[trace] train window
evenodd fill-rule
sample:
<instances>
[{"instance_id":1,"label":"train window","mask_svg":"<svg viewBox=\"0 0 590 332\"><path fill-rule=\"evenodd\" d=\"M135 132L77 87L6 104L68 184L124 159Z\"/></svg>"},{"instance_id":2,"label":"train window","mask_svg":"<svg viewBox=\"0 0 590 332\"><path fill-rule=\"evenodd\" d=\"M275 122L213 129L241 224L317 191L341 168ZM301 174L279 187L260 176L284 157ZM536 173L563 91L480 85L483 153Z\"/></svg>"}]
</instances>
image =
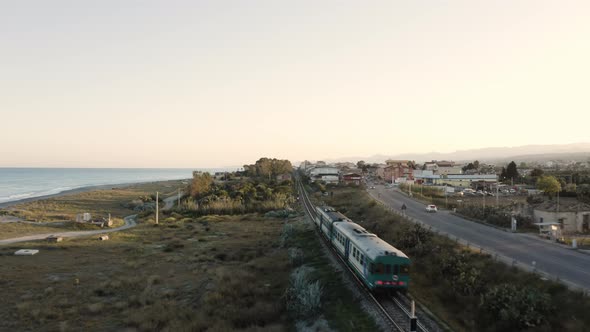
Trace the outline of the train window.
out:
<instances>
[{"instance_id":1,"label":"train window","mask_svg":"<svg viewBox=\"0 0 590 332\"><path fill-rule=\"evenodd\" d=\"M375 272L375 266L372 262L371 264L370 262L369 269L370 274L374 274Z\"/></svg>"},{"instance_id":2,"label":"train window","mask_svg":"<svg viewBox=\"0 0 590 332\"><path fill-rule=\"evenodd\" d=\"M399 266L397 265L393 265L393 273L394 275L398 275L399 273Z\"/></svg>"},{"instance_id":3,"label":"train window","mask_svg":"<svg viewBox=\"0 0 590 332\"><path fill-rule=\"evenodd\" d=\"M409 274L409 272L410 266L408 265L401 265L401 274Z\"/></svg>"},{"instance_id":4,"label":"train window","mask_svg":"<svg viewBox=\"0 0 590 332\"><path fill-rule=\"evenodd\" d=\"M383 264L379 263L378 265L377 263L376 272L378 274L383 274L384 268Z\"/></svg>"},{"instance_id":5,"label":"train window","mask_svg":"<svg viewBox=\"0 0 590 332\"><path fill-rule=\"evenodd\" d=\"M385 264L385 274L391 274L391 265L387 264L386 266Z\"/></svg>"},{"instance_id":6,"label":"train window","mask_svg":"<svg viewBox=\"0 0 590 332\"><path fill-rule=\"evenodd\" d=\"M361 254L360 257L360 261L361 265L364 265L364 255Z\"/></svg>"}]
</instances>

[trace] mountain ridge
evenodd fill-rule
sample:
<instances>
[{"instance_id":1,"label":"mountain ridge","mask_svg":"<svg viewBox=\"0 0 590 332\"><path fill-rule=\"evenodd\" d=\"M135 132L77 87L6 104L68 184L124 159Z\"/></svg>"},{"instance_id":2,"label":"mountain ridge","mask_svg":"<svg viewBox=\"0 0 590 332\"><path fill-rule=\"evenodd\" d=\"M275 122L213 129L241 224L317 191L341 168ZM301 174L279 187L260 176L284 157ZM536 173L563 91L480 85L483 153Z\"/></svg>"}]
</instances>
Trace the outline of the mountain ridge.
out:
<instances>
[{"instance_id":1,"label":"mountain ridge","mask_svg":"<svg viewBox=\"0 0 590 332\"><path fill-rule=\"evenodd\" d=\"M452 160L457 162L478 160L481 162L492 162L505 161L508 159L518 159L518 161L539 161L557 159L563 158L567 156L573 160L584 160L590 158L590 143L583 142L579 143L548 145L527 145L511 147L490 147L477 149L459 150L453 152L443 153L439 152L419 153L406 153L389 155L383 154L378 154L367 157L348 157L322 160L328 163L345 162L356 162L360 160L370 163L381 163L388 159L413 160L417 162L422 162L434 160Z\"/></svg>"}]
</instances>

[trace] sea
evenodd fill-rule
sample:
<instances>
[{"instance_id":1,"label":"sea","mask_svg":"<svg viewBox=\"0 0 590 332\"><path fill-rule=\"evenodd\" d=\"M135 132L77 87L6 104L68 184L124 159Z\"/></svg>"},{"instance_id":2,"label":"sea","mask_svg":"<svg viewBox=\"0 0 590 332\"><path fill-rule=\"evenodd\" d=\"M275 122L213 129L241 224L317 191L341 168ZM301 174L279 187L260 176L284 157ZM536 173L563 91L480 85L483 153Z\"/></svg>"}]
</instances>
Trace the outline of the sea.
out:
<instances>
[{"instance_id":1,"label":"sea","mask_svg":"<svg viewBox=\"0 0 590 332\"><path fill-rule=\"evenodd\" d=\"M237 168L221 168L217 169L207 168L132 168L0 168L0 203L3 203L36 197L55 194L70 190L91 186L122 184L168 180L187 179L192 178L192 171L200 171L212 173L224 171L235 171Z\"/></svg>"}]
</instances>

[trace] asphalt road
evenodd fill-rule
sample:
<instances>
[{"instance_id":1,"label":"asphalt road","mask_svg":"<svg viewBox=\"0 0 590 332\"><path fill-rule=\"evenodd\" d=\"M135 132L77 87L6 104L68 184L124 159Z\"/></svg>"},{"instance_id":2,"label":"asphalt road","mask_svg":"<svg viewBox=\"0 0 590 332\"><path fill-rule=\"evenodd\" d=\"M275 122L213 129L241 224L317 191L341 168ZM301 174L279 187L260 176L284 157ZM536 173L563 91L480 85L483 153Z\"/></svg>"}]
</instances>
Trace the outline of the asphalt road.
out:
<instances>
[{"instance_id":1,"label":"asphalt road","mask_svg":"<svg viewBox=\"0 0 590 332\"><path fill-rule=\"evenodd\" d=\"M559 278L583 288L590 290L590 255L582 253L549 243L541 239L527 235L507 232L467 220L451 214L445 210L440 210L435 213L429 213L425 211L426 205L412 199L395 189L387 189L383 185L367 191L374 197L392 208L400 210L403 203L407 206L406 214L421 221L425 224L480 247L493 251L524 264L532 266L534 260L537 270Z\"/></svg>"}]
</instances>

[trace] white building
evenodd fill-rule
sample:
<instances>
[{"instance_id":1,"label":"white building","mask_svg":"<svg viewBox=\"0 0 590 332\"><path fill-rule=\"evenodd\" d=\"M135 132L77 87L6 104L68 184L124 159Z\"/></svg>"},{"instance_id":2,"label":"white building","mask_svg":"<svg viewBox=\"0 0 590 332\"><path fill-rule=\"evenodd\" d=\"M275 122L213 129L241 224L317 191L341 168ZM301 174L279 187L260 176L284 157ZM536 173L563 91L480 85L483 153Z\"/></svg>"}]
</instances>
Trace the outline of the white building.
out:
<instances>
[{"instance_id":1,"label":"white building","mask_svg":"<svg viewBox=\"0 0 590 332\"><path fill-rule=\"evenodd\" d=\"M539 223L541 224L551 222L558 223L563 234L582 233L590 234L590 205L578 201L574 199L566 199L562 198L558 205L556 199L544 202L533 209L533 216L535 223Z\"/></svg>"},{"instance_id":2,"label":"white building","mask_svg":"<svg viewBox=\"0 0 590 332\"><path fill-rule=\"evenodd\" d=\"M317 167L310 170L309 173L312 182L320 181L329 184L339 184L339 169L335 167Z\"/></svg>"}]
</instances>

